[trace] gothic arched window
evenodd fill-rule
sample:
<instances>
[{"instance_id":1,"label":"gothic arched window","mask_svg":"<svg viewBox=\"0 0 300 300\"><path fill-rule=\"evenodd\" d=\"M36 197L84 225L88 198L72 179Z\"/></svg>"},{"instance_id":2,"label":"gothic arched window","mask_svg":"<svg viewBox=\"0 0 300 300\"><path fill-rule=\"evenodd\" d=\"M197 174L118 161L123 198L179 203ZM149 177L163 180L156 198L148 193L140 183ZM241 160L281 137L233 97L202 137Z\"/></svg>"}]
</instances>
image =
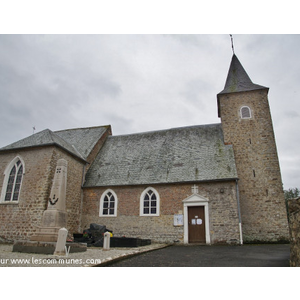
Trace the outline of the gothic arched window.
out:
<instances>
[{"instance_id":1,"label":"gothic arched window","mask_svg":"<svg viewBox=\"0 0 300 300\"><path fill-rule=\"evenodd\" d=\"M21 188L22 180L24 173L24 164L19 157L16 157L9 165L6 169L4 175L4 182L1 197L1 202L15 202L19 201L19 199Z\"/></svg>"},{"instance_id":2,"label":"gothic arched window","mask_svg":"<svg viewBox=\"0 0 300 300\"><path fill-rule=\"evenodd\" d=\"M110 190L106 190L102 195L100 201L100 216L117 216L117 203L118 201L117 196L114 191Z\"/></svg>"},{"instance_id":3,"label":"gothic arched window","mask_svg":"<svg viewBox=\"0 0 300 300\"><path fill-rule=\"evenodd\" d=\"M241 118L244 119L251 118L251 109L247 106L243 106L243 108L242 106L240 110L241 116Z\"/></svg>"},{"instance_id":4,"label":"gothic arched window","mask_svg":"<svg viewBox=\"0 0 300 300\"><path fill-rule=\"evenodd\" d=\"M143 192L140 199L140 215L143 216L159 216L160 202L160 200L158 192L153 188L150 187L143 191Z\"/></svg>"}]
</instances>

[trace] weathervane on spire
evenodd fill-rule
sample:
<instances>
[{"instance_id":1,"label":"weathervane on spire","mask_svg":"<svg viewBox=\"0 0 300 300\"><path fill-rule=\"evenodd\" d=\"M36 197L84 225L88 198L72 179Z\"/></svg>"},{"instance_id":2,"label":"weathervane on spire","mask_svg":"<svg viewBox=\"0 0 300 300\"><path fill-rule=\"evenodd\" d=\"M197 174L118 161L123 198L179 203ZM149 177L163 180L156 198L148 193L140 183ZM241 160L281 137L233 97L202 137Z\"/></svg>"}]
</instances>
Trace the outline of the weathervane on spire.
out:
<instances>
[{"instance_id":1,"label":"weathervane on spire","mask_svg":"<svg viewBox=\"0 0 300 300\"><path fill-rule=\"evenodd\" d=\"M233 39L232 34L230 34L231 39L231 43L233 54L235 54L234 50Z\"/></svg>"}]
</instances>

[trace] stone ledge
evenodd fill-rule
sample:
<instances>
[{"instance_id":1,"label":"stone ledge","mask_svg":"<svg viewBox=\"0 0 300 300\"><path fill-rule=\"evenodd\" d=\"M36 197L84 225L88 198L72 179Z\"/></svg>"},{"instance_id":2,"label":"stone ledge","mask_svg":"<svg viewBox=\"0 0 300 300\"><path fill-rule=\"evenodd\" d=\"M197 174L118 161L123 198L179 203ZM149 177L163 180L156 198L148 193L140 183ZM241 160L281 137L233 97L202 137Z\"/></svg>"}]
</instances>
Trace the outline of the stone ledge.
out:
<instances>
[{"instance_id":1,"label":"stone ledge","mask_svg":"<svg viewBox=\"0 0 300 300\"><path fill-rule=\"evenodd\" d=\"M29 241L16 241L13 246L13 252L29 253L46 254L53 254L55 250L56 244L56 242L49 242ZM68 249L70 247L70 253L85 252L87 249L87 245L83 243L68 243L67 241L66 245Z\"/></svg>"}]
</instances>

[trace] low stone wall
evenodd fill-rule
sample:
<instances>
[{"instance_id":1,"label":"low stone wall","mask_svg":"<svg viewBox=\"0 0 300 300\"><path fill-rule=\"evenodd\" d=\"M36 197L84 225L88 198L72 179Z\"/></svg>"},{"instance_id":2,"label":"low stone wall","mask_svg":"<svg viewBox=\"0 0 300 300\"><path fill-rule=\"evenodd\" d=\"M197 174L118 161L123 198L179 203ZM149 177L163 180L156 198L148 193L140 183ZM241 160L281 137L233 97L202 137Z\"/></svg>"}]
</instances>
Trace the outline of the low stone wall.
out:
<instances>
[{"instance_id":1,"label":"low stone wall","mask_svg":"<svg viewBox=\"0 0 300 300\"><path fill-rule=\"evenodd\" d=\"M290 233L290 266L293 267L299 267L300 265L300 197L299 197L295 199L288 200L289 221Z\"/></svg>"}]
</instances>

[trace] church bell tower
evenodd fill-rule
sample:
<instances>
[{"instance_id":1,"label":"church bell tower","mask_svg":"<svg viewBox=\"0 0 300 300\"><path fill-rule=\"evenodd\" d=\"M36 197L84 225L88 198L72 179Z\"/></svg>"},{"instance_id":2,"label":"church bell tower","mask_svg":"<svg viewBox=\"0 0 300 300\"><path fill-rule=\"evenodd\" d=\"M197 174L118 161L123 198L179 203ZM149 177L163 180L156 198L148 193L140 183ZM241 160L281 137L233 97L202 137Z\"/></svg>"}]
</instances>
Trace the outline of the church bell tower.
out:
<instances>
[{"instance_id":1,"label":"church bell tower","mask_svg":"<svg viewBox=\"0 0 300 300\"><path fill-rule=\"evenodd\" d=\"M218 116L220 117L223 131L225 144L232 144L234 152L236 164L239 180L238 180L241 215L243 238L244 242L272 242L287 241L289 236L286 210L280 169L268 99L268 94L269 88L255 84L251 80L235 54L233 55L224 89L217 95L218 107Z\"/></svg>"}]
</instances>

